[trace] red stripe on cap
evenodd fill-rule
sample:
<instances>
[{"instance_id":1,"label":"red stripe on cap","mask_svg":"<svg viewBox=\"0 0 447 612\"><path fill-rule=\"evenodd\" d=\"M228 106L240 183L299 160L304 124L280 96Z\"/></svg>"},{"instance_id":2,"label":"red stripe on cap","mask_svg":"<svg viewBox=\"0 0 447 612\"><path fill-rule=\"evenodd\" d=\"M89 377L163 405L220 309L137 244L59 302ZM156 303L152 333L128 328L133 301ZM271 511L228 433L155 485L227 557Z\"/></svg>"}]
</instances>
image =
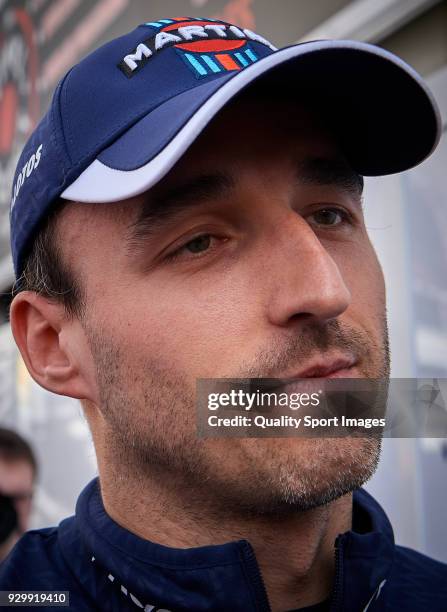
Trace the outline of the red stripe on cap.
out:
<instances>
[{"instance_id":1,"label":"red stripe on cap","mask_svg":"<svg viewBox=\"0 0 447 612\"><path fill-rule=\"evenodd\" d=\"M246 42L245 40L233 40L213 39L211 40L199 40L187 43L177 43L175 46L184 50L195 52L210 52L231 50L242 47Z\"/></svg>"},{"instance_id":2,"label":"red stripe on cap","mask_svg":"<svg viewBox=\"0 0 447 612\"><path fill-rule=\"evenodd\" d=\"M240 70L240 67L229 54L216 54L215 57L221 64L225 69L230 70L236 70L234 69Z\"/></svg>"}]
</instances>

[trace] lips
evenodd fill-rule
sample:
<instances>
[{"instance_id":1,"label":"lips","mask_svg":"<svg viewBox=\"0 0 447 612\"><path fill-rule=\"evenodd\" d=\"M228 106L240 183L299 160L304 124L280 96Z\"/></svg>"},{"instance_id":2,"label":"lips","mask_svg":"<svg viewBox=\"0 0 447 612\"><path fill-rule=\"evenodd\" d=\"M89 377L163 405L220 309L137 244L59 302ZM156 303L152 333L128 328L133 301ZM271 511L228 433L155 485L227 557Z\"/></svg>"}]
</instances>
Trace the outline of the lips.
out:
<instances>
[{"instance_id":1,"label":"lips","mask_svg":"<svg viewBox=\"0 0 447 612\"><path fill-rule=\"evenodd\" d=\"M316 360L304 368L287 376L282 376L281 378L291 379L308 378L330 378L351 377L355 377L355 367L357 360L353 355L348 356L336 357Z\"/></svg>"},{"instance_id":2,"label":"lips","mask_svg":"<svg viewBox=\"0 0 447 612\"><path fill-rule=\"evenodd\" d=\"M304 379L312 379L359 378L360 374L356 366L358 362L358 358L353 354L336 354L332 353L332 355L321 356L308 362L304 368L292 371L272 377L257 379L252 380L253 390L260 390L264 392L277 392L284 391L288 393L295 392L310 392L315 390L315 382L304 382Z\"/></svg>"},{"instance_id":3,"label":"lips","mask_svg":"<svg viewBox=\"0 0 447 612\"><path fill-rule=\"evenodd\" d=\"M296 378L320 378L339 377L345 375L349 375L349 371L354 367L355 360L341 359L340 360L336 360L328 364L318 364L310 366L304 370L300 371L296 376Z\"/></svg>"}]
</instances>

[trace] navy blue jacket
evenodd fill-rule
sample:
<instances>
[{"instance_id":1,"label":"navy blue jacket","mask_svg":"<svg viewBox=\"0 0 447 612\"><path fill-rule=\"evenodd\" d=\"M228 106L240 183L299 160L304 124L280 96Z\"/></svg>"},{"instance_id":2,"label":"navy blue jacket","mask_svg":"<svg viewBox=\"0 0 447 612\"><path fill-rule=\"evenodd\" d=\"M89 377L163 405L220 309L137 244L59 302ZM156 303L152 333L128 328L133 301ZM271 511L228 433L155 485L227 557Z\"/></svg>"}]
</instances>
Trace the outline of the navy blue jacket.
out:
<instances>
[{"instance_id":1,"label":"navy blue jacket","mask_svg":"<svg viewBox=\"0 0 447 612\"><path fill-rule=\"evenodd\" d=\"M260 571L251 545L243 540L225 544L186 549L175 549L146 541L120 527L106 514L101 498L98 480L94 479L82 492L77 503L75 516L63 520L58 527L29 531L20 540L0 568L0 590L62 590L70 592L70 609L79 612L96 610L105 611L154 611L158 608L175 612L268 612L270 608ZM336 573L330 608L331 612L447 612L447 566L407 548L395 545L392 528L383 510L366 491L359 489L354 494L352 531L339 535L335 543Z\"/></svg>"}]
</instances>

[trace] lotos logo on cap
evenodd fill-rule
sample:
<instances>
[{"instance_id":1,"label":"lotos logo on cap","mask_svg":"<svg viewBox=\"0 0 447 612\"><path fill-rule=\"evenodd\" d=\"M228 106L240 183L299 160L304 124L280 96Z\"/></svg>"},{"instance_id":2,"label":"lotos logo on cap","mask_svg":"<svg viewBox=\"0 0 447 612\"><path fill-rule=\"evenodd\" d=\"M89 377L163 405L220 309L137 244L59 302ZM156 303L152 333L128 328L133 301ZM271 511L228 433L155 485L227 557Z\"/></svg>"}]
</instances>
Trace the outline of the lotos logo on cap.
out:
<instances>
[{"instance_id":1,"label":"lotos logo on cap","mask_svg":"<svg viewBox=\"0 0 447 612\"><path fill-rule=\"evenodd\" d=\"M257 60L256 55L246 42L252 40L267 46L273 51L277 50L268 40L248 29L241 29L234 25L212 20L185 18L176 18L171 20L162 20L145 24L145 25L159 28L159 32L142 42L130 53L125 56L118 66L126 76L130 78L146 65L151 58L164 49L173 46L179 51L187 64L195 73L198 77L226 70L238 70Z\"/></svg>"},{"instance_id":2,"label":"lotos logo on cap","mask_svg":"<svg viewBox=\"0 0 447 612\"><path fill-rule=\"evenodd\" d=\"M12 211L21 188L25 181L38 166L40 161L43 146L44 145L40 144L37 149L26 162L23 167L19 174L15 184L13 188L13 195L11 203L11 211Z\"/></svg>"}]
</instances>

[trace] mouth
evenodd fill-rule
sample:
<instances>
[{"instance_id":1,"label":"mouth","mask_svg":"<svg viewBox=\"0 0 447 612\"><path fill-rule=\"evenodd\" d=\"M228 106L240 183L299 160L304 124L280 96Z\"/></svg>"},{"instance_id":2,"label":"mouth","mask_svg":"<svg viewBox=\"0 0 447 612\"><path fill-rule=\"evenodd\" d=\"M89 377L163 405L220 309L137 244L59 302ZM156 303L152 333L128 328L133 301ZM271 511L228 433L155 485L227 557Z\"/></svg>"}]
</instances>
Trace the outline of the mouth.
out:
<instances>
[{"instance_id":1,"label":"mouth","mask_svg":"<svg viewBox=\"0 0 447 612\"><path fill-rule=\"evenodd\" d=\"M311 366L295 375L294 378L332 378L353 377L355 374L355 362L344 360L340 360L333 363L324 365L317 365Z\"/></svg>"},{"instance_id":2,"label":"mouth","mask_svg":"<svg viewBox=\"0 0 447 612\"><path fill-rule=\"evenodd\" d=\"M361 374L357 367L358 359L354 354L333 355L333 354L311 360L307 365L299 370L290 370L274 377L252 380L253 385L256 383L256 388L265 391L278 391L283 388L288 390L288 392L310 389L314 387L314 383L305 383L302 379L316 379L321 380L330 379L353 378L360 378Z\"/></svg>"},{"instance_id":3,"label":"mouth","mask_svg":"<svg viewBox=\"0 0 447 612\"><path fill-rule=\"evenodd\" d=\"M293 380L307 378L355 378L359 377L359 373L356 367L358 360L354 355L348 355L344 356L337 356L317 359L298 371L285 374L280 379Z\"/></svg>"}]
</instances>

